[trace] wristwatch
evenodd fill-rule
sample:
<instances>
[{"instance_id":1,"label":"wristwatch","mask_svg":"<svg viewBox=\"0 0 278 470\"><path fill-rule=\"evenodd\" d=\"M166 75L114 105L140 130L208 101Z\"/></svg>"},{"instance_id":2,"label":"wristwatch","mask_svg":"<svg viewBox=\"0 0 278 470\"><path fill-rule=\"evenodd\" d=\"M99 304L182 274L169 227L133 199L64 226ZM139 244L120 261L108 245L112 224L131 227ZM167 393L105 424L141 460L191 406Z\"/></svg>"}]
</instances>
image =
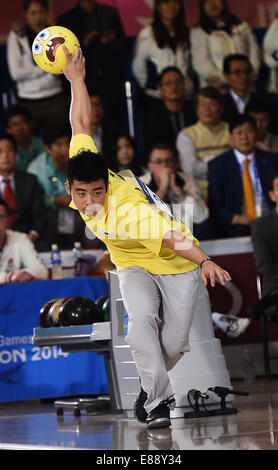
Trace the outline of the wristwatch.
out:
<instances>
[{"instance_id":1,"label":"wristwatch","mask_svg":"<svg viewBox=\"0 0 278 470\"><path fill-rule=\"evenodd\" d=\"M201 265L199 265L202 270L202 266L204 262L209 261L213 261L212 258L209 257L205 259L199 264Z\"/></svg>"}]
</instances>

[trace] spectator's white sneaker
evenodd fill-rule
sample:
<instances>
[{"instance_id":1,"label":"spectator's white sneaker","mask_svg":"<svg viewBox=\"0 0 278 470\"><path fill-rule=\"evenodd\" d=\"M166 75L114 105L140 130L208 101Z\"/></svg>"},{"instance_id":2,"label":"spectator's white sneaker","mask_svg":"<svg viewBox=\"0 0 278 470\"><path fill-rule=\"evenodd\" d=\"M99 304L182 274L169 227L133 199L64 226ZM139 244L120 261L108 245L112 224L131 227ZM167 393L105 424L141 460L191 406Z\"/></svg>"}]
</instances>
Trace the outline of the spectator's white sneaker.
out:
<instances>
[{"instance_id":1,"label":"spectator's white sneaker","mask_svg":"<svg viewBox=\"0 0 278 470\"><path fill-rule=\"evenodd\" d=\"M234 316L226 315L215 312L211 314L214 324L222 330L228 337L232 338L236 338L243 334L251 323L251 319L247 318L238 318Z\"/></svg>"}]
</instances>

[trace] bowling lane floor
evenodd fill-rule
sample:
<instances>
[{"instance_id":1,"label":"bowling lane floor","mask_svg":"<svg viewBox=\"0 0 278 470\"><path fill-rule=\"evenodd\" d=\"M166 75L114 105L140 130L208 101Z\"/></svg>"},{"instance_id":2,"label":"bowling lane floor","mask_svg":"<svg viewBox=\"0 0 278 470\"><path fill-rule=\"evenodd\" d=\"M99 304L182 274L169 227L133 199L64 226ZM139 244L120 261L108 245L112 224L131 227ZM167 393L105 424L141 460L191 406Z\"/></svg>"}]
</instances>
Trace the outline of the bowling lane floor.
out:
<instances>
[{"instance_id":1,"label":"bowling lane floor","mask_svg":"<svg viewBox=\"0 0 278 470\"><path fill-rule=\"evenodd\" d=\"M233 382L234 390L249 391L249 396L238 396L232 404L239 411L235 415L188 419L180 418L172 419L172 424L170 428L166 429L147 431L145 425L139 423L133 418L128 418L121 414L95 414L82 411L81 417L74 417L72 410L65 410L64 416L57 418L56 409L52 403L43 403L39 400L13 403L0 404L0 450L93 450L101 452L111 450L140 450L144 451L189 450L278 450L278 380L267 381L263 379L256 379L254 383Z\"/></svg>"}]
</instances>

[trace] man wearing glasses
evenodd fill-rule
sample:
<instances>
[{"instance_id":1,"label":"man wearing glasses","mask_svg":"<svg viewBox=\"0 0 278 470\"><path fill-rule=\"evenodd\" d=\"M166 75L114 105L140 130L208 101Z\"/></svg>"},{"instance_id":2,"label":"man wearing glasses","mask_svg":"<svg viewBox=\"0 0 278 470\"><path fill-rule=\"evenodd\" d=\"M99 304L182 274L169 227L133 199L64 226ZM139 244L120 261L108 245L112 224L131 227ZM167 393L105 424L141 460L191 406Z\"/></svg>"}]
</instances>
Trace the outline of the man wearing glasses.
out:
<instances>
[{"instance_id":1,"label":"man wearing glasses","mask_svg":"<svg viewBox=\"0 0 278 470\"><path fill-rule=\"evenodd\" d=\"M251 98L255 95L251 91L253 70L252 72L252 66L247 56L240 54L230 54L224 59L223 68L224 76L228 85L228 91L223 100L224 109L222 117L223 120L229 123L233 121L239 114L243 114L246 112L246 108Z\"/></svg>"},{"instance_id":2,"label":"man wearing glasses","mask_svg":"<svg viewBox=\"0 0 278 470\"><path fill-rule=\"evenodd\" d=\"M184 77L182 73L177 67L171 66L164 68L159 77L159 93L161 99L153 98L149 98L150 104L145 112L144 121L144 133L145 145L148 153L156 142L167 142L171 147L175 147L176 138L178 134L183 128L196 123L197 119L192 99L185 99Z\"/></svg>"},{"instance_id":3,"label":"man wearing glasses","mask_svg":"<svg viewBox=\"0 0 278 470\"><path fill-rule=\"evenodd\" d=\"M157 196L170 206L173 213L188 225L194 223L194 234L199 240L203 239L214 238L217 232L213 233L212 227L208 226L208 222L209 212L203 196L191 175L184 173L178 169L178 162L175 155L175 151L171 146L166 143L158 143L153 146L149 155L148 166L149 171L140 178ZM191 212L193 220L188 220ZM190 213L186 213L186 208L190 209Z\"/></svg>"}]
</instances>

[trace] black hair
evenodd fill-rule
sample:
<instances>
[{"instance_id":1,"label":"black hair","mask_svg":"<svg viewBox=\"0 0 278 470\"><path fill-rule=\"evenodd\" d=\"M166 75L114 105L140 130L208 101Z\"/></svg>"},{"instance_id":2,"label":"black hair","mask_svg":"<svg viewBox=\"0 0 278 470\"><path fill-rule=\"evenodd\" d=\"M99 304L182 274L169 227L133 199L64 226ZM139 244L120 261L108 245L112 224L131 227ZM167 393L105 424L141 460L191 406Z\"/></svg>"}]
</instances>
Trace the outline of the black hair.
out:
<instances>
[{"instance_id":1,"label":"black hair","mask_svg":"<svg viewBox=\"0 0 278 470\"><path fill-rule=\"evenodd\" d=\"M272 107L268 96L261 95L251 97L251 98L248 104L247 104L245 112L247 113L251 112L258 113L267 112L271 114L272 110Z\"/></svg>"},{"instance_id":2,"label":"black hair","mask_svg":"<svg viewBox=\"0 0 278 470\"><path fill-rule=\"evenodd\" d=\"M20 105L16 104L18 105L14 105L6 109L4 113L4 121L6 126L8 126L9 120L15 116L22 115L20 116L24 116L30 123L32 120L32 115L28 108L24 106Z\"/></svg>"},{"instance_id":3,"label":"black hair","mask_svg":"<svg viewBox=\"0 0 278 470\"><path fill-rule=\"evenodd\" d=\"M104 158L102 154L98 153L94 153L88 150L82 149L77 155L69 159L67 163L66 174L69 185L72 186L74 180L86 183L90 183L101 179L104 180L105 185L106 189L108 185L108 169Z\"/></svg>"},{"instance_id":4,"label":"black hair","mask_svg":"<svg viewBox=\"0 0 278 470\"><path fill-rule=\"evenodd\" d=\"M162 21L160 13L157 7L162 3L170 0L155 0L154 5L154 9L152 27L153 33L157 44L159 48L163 48L169 46L169 33ZM175 21L175 30L176 36L178 43L187 45L189 43L188 34L188 29L186 25L184 5L182 0L179 0L180 6L180 10Z\"/></svg>"},{"instance_id":5,"label":"black hair","mask_svg":"<svg viewBox=\"0 0 278 470\"><path fill-rule=\"evenodd\" d=\"M247 114L239 114L230 122L229 127L229 131L232 132L233 132L234 129L244 124L245 123L250 123L257 132L257 127L256 120L251 116Z\"/></svg>"},{"instance_id":6,"label":"black hair","mask_svg":"<svg viewBox=\"0 0 278 470\"><path fill-rule=\"evenodd\" d=\"M9 207L7 203L4 199L0 198L0 206L6 207L5 208L6 212L8 216L10 215L10 211Z\"/></svg>"},{"instance_id":7,"label":"black hair","mask_svg":"<svg viewBox=\"0 0 278 470\"><path fill-rule=\"evenodd\" d=\"M273 188L274 181L277 177L278 179L278 171L275 171L275 172L271 177L268 182L267 189L268 187L268 191L273 191L274 187Z\"/></svg>"},{"instance_id":8,"label":"black hair","mask_svg":"<svg viewBox=\"0 0 278 470\"><path fill-rule=\"evenodd\" d=\"M16 141L13 136L10 133L6 132L0 132L0 141L3 140L7 140L11 142L13 146L15 153L17 150L17 145Z\"/></svg>"},{"instance_id":9,"label":"black hair","mask_svg":"<svg viewBox=\"0 0 278 470\"><path fill-rule=\"evenodd\" d=\"M103 96L101 92L93 86L88 85L88 93L90 97L93 96L97 96L101 101L102 103L103 101Z\"/></svg>"},{"instance_id":10,"label":"black hair","mask_svg":"<svg viewBox=\"0 0 278 470\"><path fill-rule=\"evenodd\" d=\"M119 139L124 138L128 140L132 147L133 148L134 156L129 168L136 176L140 176L142 175L142 171L141 166L139 162L137 153L135 140L126 132L121 132L117 137L117 138L114 143L113 147L114 153L109 156L108 165L111 170L117 173L119 170L120 172L119 164L117 160L117 156Z\"/></svg>"},{"instance_id":11,"label":"black hair","mask_svg":"<svg viewBox=\"0 0 278 470\"><path fill-rule=\"evenodd\" d=\"M48 0L23 0L23 9L26 13L27 12L29 8L32 3L37 3L41 5L45 10L49 10L49 5Z\"/></svg>"},{"instance_id":12,"label":"black hair","mask_svg":"<svg viewBox=\"0 0 278 470\"><path fill-rule=\"evenodd\" d=\"M178 67L172 66L167 66L169 67L164 68L159 75L158 80L159 84L161 85L162 80L165 74L170 73L168 72L173 72L178 73L180 77L184 80L184 76L180 69Z\"/></svg>"},{"instance_id":13,"label":"black hair","mask_svg":"<svg viewBox=\"0 0 278 470\"><path fill-rule=\"evenodd\" d=\"M43 132L43 140L45 144L49 147L57 140L62 137L69 137L70 139L71 133L70 123L59 125L57 125L57 123L48 123L45 128Z\"/></svg>"},{"instance_id":14,"label":"black hair","mask_svg":"<svg viewBox=\"0 0 278 470\"><path fill-rule=\"evenodd\" d=\"M199 17L198 24L203 30L209 34L216 29L217 25L206 13L204 7L206 0L199 0ZM240 24L241 22L236 16L231 13L227 0L223 0L223 18L227 32L230 33L231 29L233 25Z\"/></svg>"},{"instance_id":15,"label":"black hair","mask_svg":"<svg viewBox=\"0 0 278 470\"><path fill-rule=\"evenodd\" d=\"M195 107L197 107L198 103L198 97L201 96L205 97L218 102L220 106L223 106L223 97L222 95L217 88L211 86L207 86L198 90L195 96Z\"/></svg>"},{"instance_id":16,"label":"black hair","mask_svg":"<svg viewBox=\"0 0 278 470\"><path fill-rule=\"evenodd\" d=\"M252 65L249 59L246 55L238 53L234 53L236 54L230 54L226 56L225 57L223 63L223 72L227 74L231 73L230 72L230 68L231 62L236 61L242 61L246 62L250 66L250 70L252 70Z\"/></svg>"},{"instance_id":17,"label":"black hair","mask_svg":"<svg viewBox=\"0 0 278 470\"><path fill-rule=\"evenodd\" d=\"M149 161L152 154L155 150L170 150L173 154L174 157L177 161L177 152L175 148L170 144L166 142L158 142L154 144L153 145L149 151L148 160Z\"/></svg>"}]
</instances>

